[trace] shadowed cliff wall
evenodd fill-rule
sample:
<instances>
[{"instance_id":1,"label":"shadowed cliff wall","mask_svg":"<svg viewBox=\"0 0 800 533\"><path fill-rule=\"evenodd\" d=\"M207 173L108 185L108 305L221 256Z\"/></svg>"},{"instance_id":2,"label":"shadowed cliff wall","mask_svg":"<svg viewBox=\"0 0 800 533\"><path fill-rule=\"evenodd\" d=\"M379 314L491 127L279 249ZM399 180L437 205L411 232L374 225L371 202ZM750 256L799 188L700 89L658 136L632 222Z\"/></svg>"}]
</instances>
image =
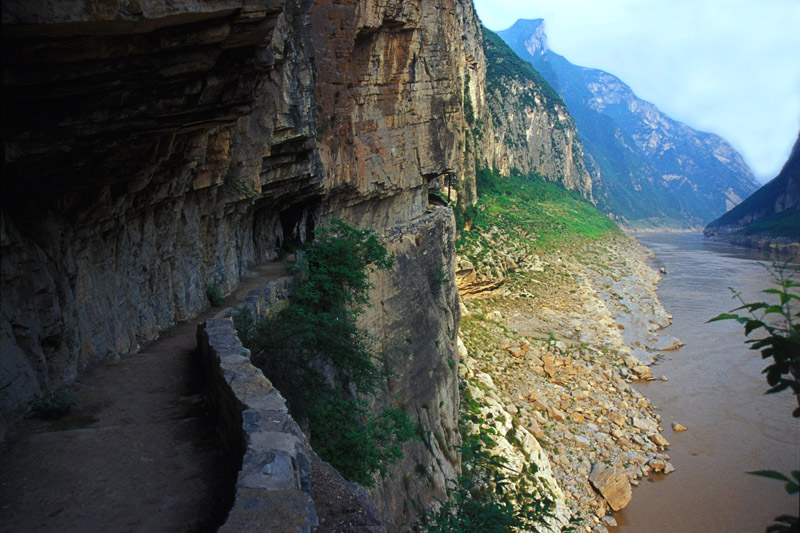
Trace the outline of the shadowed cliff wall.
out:
<instances>
[{"instance_id":1,"label":"shadowed cliff wall","mask_svg":"<svg viewBox=\"0 0 800 533\"><path fill-rule=\"evenodd\" d=\"M373 492L384 515L398 524L409 523L436 497L444 497L445 482L460 466L450 447L457 444L457 353L455 343L459 321L454 271L455 224L450 208L429 208L428 190L456 183L465 203L475 202L475 162L511 168L518 161L541 161L541 153L511 153L500 132L474 133L475 116L493 129L486 90L486 68L481 29L470 0L176 0L168 2L9 0L3 6L3 142L5 154L0 205L0 438L31 394L71 380L91 362L133 352L164 329L191 317L206 306L206 284L232 289L250 265L275 258L282 248L309 239L315 227L334 216L381 233L398 260L394 271L376 275L371 308L362 320L383 348L390 373L388 398L422 424L422 439L406 444L404 461Z\"/></svg>"},{"instance_id":2,"label":"shadowed cliff wall","mask_svg":"<svg viewBox=\"0 0 800 533\"><path fill-rule=\"evenodd\" d=\"M424 423L427 433L457 444L455 416L458 399L455 374L446 361L458 362L454 343L458 322L455 288L422 287L436 305L406 313L423 294L408 285L452 272L454 229L446 209L426 214L429 184L448 174L464 176L461 99L464 57L460 18L474 16L470 2L313 2L309 0L145 2L121 5L117 2L19 2L3 4L4 65L3 138L5 151L0 238L2 253L2 369L0 387L3 431L31 394L73 379L91 362L131 352L169 326L191 317L206 306L205 285L214 283L226 291L235 286L249 265L274 258L285 244L305 240L322 221L335 216L385 233L401 268L376 280L374 308L364 320L385 346L396 346L402 331L424 332L410 358L397 357L393 400ZM385 515L403 524L444 492L444 477L453 473L458 463L416 441L408 445L407 456L427 468L439 468L435 483L414 483L406 493L396 488L404 476L398 473L378 489ZM411 384L421 374L430 381L430 393L417 394ZM423 414L422 404L441 406Z\"/></svg>"}]
</instances>

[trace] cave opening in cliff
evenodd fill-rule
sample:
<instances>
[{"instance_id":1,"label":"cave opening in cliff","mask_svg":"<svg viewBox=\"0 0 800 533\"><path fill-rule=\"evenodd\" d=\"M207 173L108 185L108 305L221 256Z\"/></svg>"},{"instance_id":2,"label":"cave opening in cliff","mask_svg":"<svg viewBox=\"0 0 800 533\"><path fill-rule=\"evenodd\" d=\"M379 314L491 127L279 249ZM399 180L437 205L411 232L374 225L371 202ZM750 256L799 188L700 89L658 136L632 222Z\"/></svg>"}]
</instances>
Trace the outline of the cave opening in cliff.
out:
<instances>
[{"instance_id":1,"label":"cave opening in cliff","mask_svg":"<svg viewBox=\"0 0 800 533\"><path fill-rule=\"evenodd\" d=\"M318 203L317 201L309 201L292 205L280 212L280 221L283 239L279 238L276 244L277 248L282 251L287 251L295 249L303 245L303 243L313 240L315 225L315 214Z\"/></svg>"}]
</instances>

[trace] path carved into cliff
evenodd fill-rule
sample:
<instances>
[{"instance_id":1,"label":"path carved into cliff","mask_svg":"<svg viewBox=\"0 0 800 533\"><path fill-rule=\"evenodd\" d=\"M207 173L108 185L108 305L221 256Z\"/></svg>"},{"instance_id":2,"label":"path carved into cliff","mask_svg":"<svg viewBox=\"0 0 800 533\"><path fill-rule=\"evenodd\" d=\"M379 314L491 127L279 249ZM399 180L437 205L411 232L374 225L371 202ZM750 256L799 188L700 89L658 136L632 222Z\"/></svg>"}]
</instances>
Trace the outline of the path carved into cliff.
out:
<instances>
[{"instance_id":1,"label":"path carved into cliff","mask_svg":"<svg viewBox=\"0 0 800 533\"><path fill-rule=\"evenodd\" d=\"M0 531L214 531L225 518L232 499L232 488L237 466L221 454L203 398L203 375L196 353L196 324L219 313L220 308L212 308L164 333L158 340L144 345L139 353L95 364L79 376L69 389L79 402L65 418L51 422L29 419L20 421L0 454ZM270 280L289 275L283 263L275 262L257 266L225 301L225 308L244 300L248 292Z\"/></svg>"}]
</instances>

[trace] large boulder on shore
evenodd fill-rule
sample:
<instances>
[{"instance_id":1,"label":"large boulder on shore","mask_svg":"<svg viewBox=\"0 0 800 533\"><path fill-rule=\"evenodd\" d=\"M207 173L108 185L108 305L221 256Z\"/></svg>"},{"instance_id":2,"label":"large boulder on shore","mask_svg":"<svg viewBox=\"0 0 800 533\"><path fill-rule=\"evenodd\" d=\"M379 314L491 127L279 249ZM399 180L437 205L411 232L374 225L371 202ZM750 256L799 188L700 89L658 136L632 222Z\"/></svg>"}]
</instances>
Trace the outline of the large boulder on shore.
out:
<instances>
[{"instance_id":1,"label":"large boulder on shore","mask_svg":"<svg viewBox=\"0 0 800 533\"><path fill-rule=\"evenodd\" d=\"M625 507L630 501L632 494L631 486L627 477L624 473L615 467L602 464L594 464L590 473L589 480L592 485L604 498L613 510L617 511Z\"/></svg>"}]
</instances>

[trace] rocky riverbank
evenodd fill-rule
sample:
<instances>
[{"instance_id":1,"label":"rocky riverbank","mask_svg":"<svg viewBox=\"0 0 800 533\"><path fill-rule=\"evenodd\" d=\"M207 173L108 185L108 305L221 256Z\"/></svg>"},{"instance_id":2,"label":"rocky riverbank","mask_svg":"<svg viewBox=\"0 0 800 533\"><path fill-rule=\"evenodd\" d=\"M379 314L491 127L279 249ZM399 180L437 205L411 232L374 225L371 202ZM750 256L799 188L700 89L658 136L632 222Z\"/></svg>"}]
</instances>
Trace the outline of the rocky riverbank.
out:
<instances>
[{"instance_id":1,"label":"rocky riverbank","mask_svg":"<svg viewBox=\"0 0 800 533\"><path fill-rule=\"evenodd\" d=\"M658 334L671 321L658 301L655 288L660 276L646 265L647 251L630 238L617 234L605 239L576 246L569 251L528 257L518 262L515 274L499 279L494 268L494 290L477 292L463 299L461 336L462 386L480 407L483 420L468 427L468 431L492 433L495 444L490 451L505 458L518 471L534 469L554 500L549 523L553 531L570 523L580 531L602 531L615 524L612 513L628 504L632 489L642 478L673 472L660 418L654 406L630 384L637 380L668 380L655 370L660 351L679 348L679 341ZM472 288L483 266L461 261L462 274L472 267ZM495 256L505 253L499 248Z\"/></svg>"}]
</instances>

